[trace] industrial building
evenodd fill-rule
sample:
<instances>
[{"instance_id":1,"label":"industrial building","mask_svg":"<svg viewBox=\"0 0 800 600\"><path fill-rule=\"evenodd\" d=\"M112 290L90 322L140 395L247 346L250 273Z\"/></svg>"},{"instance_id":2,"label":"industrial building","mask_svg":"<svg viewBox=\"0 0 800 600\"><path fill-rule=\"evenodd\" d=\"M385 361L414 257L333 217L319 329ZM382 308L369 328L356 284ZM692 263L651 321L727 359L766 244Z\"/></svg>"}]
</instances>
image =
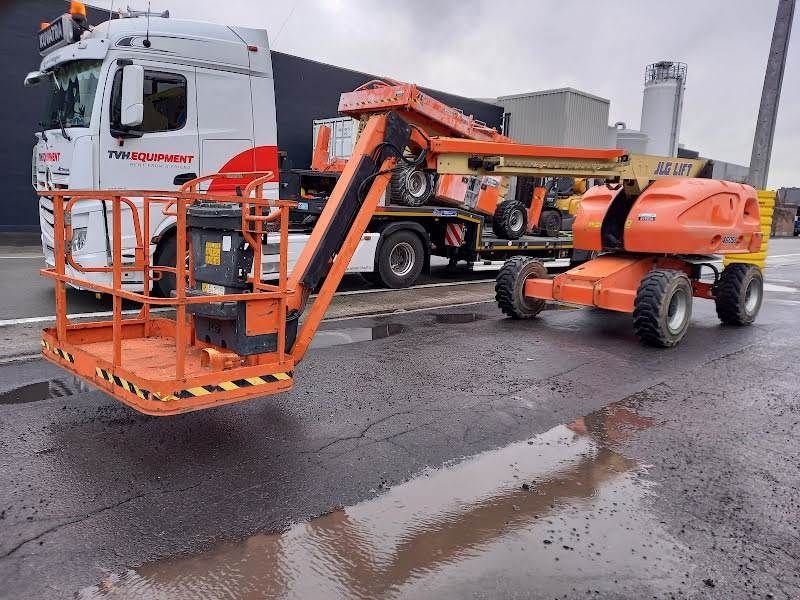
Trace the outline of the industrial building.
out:
<instances>
[{"instance_id":1,"label":"industrial building","mask_svg":"<svg viewBox=\"0 0 800 600\"><path fill-rule=\"evenodd\" d=\"M595 148L623 148L634 154L645 154L694 158L703 155L702 148L698 151L686 148L680 144L680 129L688 65L678 62L660 61L646 66L643 87L642 107L639 130L630 128L622 121L608 125L610 100L571 87L497 97L497 103L504 108L504 132L520 142L539 145L572 146ZM741 182L746 182L749 167L714 160L713 178Z\"/></svg>"}]
</instances>

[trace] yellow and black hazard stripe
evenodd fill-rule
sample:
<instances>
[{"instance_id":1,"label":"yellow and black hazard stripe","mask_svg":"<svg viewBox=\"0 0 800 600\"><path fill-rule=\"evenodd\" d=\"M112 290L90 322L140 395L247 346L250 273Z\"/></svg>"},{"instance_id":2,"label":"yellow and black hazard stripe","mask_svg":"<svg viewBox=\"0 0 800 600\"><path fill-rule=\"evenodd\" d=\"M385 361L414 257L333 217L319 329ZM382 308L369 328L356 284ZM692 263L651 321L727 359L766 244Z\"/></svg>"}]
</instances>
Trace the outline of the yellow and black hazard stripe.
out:
<instances>
[{"instance_id":1,"label":"yellow and black hazard stripe","mask_svg":"<svg viewBox=\"0 0 800 600\"><path fill-rule=\"evenodd\" d=\"M293 372L282 372L222 382L220 383L194 387L179 391L173 395L177 398L197 397L221 391L230 391L243 388L262 385L291 379Z\"/></svg>"},{"instance_id":2,"label":"yellow and black hazard stripe","mask_svg":"<svg viewBox=\"0 0 800 600\"><path fill-rule=\"evenodd\" d=\"M105 380L131 393L144 400L158 400L162 399L160 395L140 387L125 379L115 375L107 370L96 366L96 374Z\"/></svg>"},{"instance_id":3,"label":"yellow and black hazard stripe","mask_svg":"<svg viewBox=\"0 0 800 600\"><path fill-rule=\"evenodd\" d=\"M99 377L145 400L155 400L168 401L201 396L222 391L228 391L291 379L293 372L282 372L222 382L217 384L212 384L190 388L178 391L171 395L163 396L140 387L125 379L120 377L105 369L97 367L96 372Z\"/></svg>"},{"instance_id":4,"label":"yellow and black hazard stripe","mask_svg":"<svg viewBox=\"0 0 800 600\"><path fill-rule=\"evenodd\" d=\"M41 340L41 344L43 348L48 351L62 359L67 361L71 363L75 363L75 359L72 354L54 346L50 344L45 340Z\"/></svg>"}]
</instances>

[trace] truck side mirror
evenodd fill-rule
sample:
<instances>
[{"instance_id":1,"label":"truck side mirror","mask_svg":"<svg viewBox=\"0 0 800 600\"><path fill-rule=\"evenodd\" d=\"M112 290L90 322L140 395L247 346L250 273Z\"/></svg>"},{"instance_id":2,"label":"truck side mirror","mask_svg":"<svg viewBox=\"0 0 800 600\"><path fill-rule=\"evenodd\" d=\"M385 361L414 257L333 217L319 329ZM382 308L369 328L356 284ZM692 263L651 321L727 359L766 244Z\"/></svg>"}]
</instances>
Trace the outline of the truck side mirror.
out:
<instances>
[{"instance_id":1,"label":"truck side mirror","mask_svg":"<svg viewBox=\"0 0 800 600\"><path fill-rule=\"evenodd\" d=\"M128 128L138 127L142 124L144 109L143 105L144 85L144 68L140 65L128 65L123 68L122 81L120 123L121 126Z\"/></svg>"}]
</instances>

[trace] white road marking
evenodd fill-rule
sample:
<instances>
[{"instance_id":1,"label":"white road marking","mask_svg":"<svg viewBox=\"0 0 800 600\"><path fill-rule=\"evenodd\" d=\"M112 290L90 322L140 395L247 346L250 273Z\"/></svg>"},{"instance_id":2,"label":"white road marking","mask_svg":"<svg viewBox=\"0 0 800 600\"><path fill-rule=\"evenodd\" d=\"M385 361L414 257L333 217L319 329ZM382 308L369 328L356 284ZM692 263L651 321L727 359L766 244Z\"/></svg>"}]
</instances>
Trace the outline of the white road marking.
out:
<instances>
[{"instance_id":1,"label":"white road marking","mask_svg":"<svg viewBox=\"0 0 800 600\"><path fill-rule=\"evenodd\" d=\"M16 255L0 255L0 260L9 259L41 259L45 258L41 255L33 255L20 254Z\"/></svg>"},{"instance_id":2,"label":"white road marking","mask_svg":"<svg viewBox=\"0 0 800 600\"><path fill-rule=\"evenodd\" d=\"M800 301L796 300L792 300L772 298L766 298L765 301L769 303L774 304L793 306L800 306Z\"/></svg>"},{"instance_id":3,"label":"white road marking","mask_svg":"<svg viewBox=\"0 0 800 600\"><path fill-rule=\"evenodd\" d=\"M43 316L13 319L0 320L0 327L19 325L51 322L55 320L55 315ZM454 286L493 282L495 279L486 279L482 280L463 281L422 284L403 289L410 290ZM87 318L99 318L112 316L113 311L98 311L100 312L80 313L76 313L67 315L68 319ZM334 296L342 296L399 291L390 289L370 289L368 290L358 290L338 292ZM166 312L174 309L170 307L161 307L157 308L152 308L150 312ZM123 310L122 315L134 315L138 313L138 309ZM316 294L310 297L315 298Z\"/></svg>"},{"instance_id":4,"label":"white road marking","mask_svg":"<svg viewBox=\"0 0 800 600\"><path fill-rule=\"evenodd\" d=\"M764 291L796 293L800 291L800 289L786 286L778 285L770 283L764 283Z\"/></svg>"},{"instance_id":5,"label":"white road marking","mask_svg":"<svg viewBox=\"0 0 800 600\"><path fill-rule=\"evenodd\" d=\"M42 316L40 317L35 317L14 319L0 320L0 327L16 325L50 322L55 321L55 316ZM113 316L113 311L101 311L103 312L80 313L67 314L67 319L106 317ZM138 315L139 309L122 310L122 315ZM151 312L165 312L173 309L169 307L161 307L157 308L151 308Z\"/></svg>"}]
</instances>

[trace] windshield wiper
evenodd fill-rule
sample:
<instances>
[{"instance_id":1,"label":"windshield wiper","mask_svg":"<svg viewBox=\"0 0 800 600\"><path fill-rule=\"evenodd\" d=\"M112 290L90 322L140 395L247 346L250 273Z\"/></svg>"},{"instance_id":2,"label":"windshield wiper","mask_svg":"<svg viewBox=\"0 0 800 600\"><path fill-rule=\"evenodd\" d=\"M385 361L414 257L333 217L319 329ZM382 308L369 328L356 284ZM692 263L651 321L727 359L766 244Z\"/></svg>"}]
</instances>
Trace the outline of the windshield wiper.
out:
<instances>
[{"instance_id":1,"label":"windshield wiper","mask_svg":"<svg viewBox=\"0 0 800 600\"><path fill-rule=\"evenodd\" d=\"M68 141L71 141L71 137L68 134L65 127L62 114L61 111L57 111L57 115L59 124L61 129L62 136Z\"/></svg>"},{"instance_id":2,"label":"windshield wiper","mask_svg":"<svg viewBox=\"0 0 800 600\"><path fill-rule=\"evenodd\" d=\"M49 142L48 138L46 134L46 130L48 126L44 121L40 121L38 126L42 127L42 137L45 142Z\"/></svg>"}]
</instances>

